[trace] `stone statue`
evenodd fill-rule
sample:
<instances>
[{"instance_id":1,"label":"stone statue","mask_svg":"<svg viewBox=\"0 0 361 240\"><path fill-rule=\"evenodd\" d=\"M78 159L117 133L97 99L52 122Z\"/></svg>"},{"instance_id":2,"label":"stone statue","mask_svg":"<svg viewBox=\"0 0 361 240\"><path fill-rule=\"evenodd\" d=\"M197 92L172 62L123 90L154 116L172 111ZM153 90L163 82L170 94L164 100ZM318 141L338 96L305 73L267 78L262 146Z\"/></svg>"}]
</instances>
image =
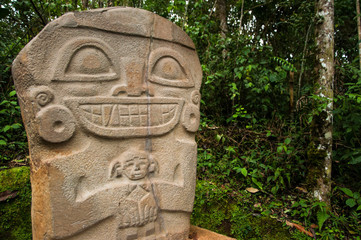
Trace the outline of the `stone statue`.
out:
<instances>
[{"instance_id":1,"label":"stone statue","mask_svg":"<svg viewBox=\"0 0 361 240\"><path fill-rule=\"evenodd\" d=\"M202 75L201 68L193 42L180 28L167 20L148 11L126 7L101 9L91 11L68 13L48 24L19 54L13 64L13 75L29 142L31 162L33 239L115 240L187 239L195 191L197 148L194 138L199 125L200 88Z\"/></svg>"}]
</instances>

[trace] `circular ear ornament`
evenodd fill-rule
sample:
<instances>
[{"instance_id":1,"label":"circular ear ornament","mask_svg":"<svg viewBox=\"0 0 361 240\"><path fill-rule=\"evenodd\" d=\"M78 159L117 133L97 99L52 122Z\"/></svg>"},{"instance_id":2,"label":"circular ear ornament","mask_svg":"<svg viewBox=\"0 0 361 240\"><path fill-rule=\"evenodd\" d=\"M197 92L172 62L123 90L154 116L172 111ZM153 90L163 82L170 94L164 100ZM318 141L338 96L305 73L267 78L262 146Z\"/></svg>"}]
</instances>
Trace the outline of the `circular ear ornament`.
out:
<instances>
[{"instance_id":1,"label":"circular ear ornament","mask_svg":"<svg viewBox=\"0 0 361 240\"><path fill-rule=\"evenodd\" d=\"M191 95L192 102L196 105L198 105L200 101L201 97L200 92L197 90L196 90L192 92Z\"/></svg>"},{"instance_id":2,"label":"circular ear ornament","mask_svg":"<svg viewBox=\"0 0 361 240\"><path fill-rule=\"evenodd\" d=\"M63 106L59 105L53 105L43 109L37 114L36 118L39 125L38 132L41 137L46 141L54 143L58 143L63 142L68 140L72 137L75 130L75 121L73 116L69 109Z\"/></svg>"},{"instance_id":3,"label":"circular ear ornament","mask_svg":"<svg viewBox=\"0 0 361 240\"><path fill-rule=\"evenodd\" d=\"M185 107L185 110L183 116L182 122L187 131L192 132L196 132L198 129L200 121L200 113L198 107L194 105L189 105Z\"/></svg>"}]
</instances>

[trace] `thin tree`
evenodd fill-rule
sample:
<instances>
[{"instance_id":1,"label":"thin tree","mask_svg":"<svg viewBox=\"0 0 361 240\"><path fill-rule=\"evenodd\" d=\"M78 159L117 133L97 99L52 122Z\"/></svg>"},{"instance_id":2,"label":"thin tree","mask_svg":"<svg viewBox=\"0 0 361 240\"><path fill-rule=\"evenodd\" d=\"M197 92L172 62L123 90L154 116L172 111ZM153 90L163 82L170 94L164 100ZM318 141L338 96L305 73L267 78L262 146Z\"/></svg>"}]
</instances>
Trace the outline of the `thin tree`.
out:
<instances>
[{"instance_id":1,"label":"thin tree","mask_svg":"<svg viewBox=\"0 0 361 240\"><path fill-rule=\"evenodd\" d=\"M82 3L83 9L88 9L89 0L82 0Z\"/></svg>"},{"instance_id":2,"label":"thin tree","mask_svg":"<svg viewBox=\"0 0 361 240\"><path fill-rule=\"evenodd\" d=\"M308 183L312 183L312 192L314 197L329 204L330 203L332 155L332 125L333 116L332 112L333 108L333 92L334 70L334 0L316 0L316 15L315 36L317 52L316 53L316 61L315 72L317 77L314 91L315 107L311 129L311 141L308 151L309 165Z\"/></svg>"},{"instance_id":3,"label":"thin tree","mask_svg":"<svg viewBox=\"0 0 361 240\"><path fill-rule=\"evenodd\" d=\"M244 23L242 23L244 15L244 0L242 0L241 7L241 13L239 27L239 31L241 35L242 33L243 26L241 25Z\"/></svg>"},{"instance_id":4,"label":"thin tree","mask_svg":"<svg viewBox=\"0 0 361 240\"><path fill-rule=\"evenodd\" d=\"M361 68L361 26L360 9L360 5L359 0L356 0L356 6L357 18L358 34L358 39L359 43L358 41L359 50L359 54L360 70Z\"/></svg>"},{"instance_id":5,"label":"thin tree","mask_svg":"<svg viewBox=\"0 0 361 240\"><path fill-rule=\"evenodd\" d=\"M226 0L216 0L215 4L216 10L216 14L218 19L220 23L219 28L220 26L220 32L223 43L224 45L226 38L226 34L228 33L227 18L227 11ZM227 54L227 50L226 48L222 50L222 55L224 61L225 59Z\"/></svg>"},{"instance_id":6,"label":"thin tree","mask_svg":"<svg viewBox=\"0 0 361 240\"><path fill-rule=\"evenodd\" d=\"M224 0L216 0L216 13L218 18L220 22L220 27L221 33L220 31L222 38L226 38L227 31L228 33L227 18L226 1Z\"/></svg>"}]
</instances>

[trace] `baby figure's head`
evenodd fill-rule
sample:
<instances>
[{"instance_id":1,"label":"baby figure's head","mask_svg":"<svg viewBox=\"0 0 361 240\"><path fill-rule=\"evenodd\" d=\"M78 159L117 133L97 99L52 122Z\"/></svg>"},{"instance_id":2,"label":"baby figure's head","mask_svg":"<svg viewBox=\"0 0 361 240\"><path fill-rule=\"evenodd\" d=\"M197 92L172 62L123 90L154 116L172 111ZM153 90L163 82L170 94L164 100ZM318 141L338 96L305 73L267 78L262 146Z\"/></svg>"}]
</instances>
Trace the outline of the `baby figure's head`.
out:
<instances>
[{"instance_id":1,"label":"baby figure's head","mask_svg":"<svg viewBox=\"0 0 361 240\"><path fill-rule=\"evenodd\" d=\"M139 180L146 177L150 173L155 172L156 164L148 152L132 149L125 152L118 157L113 160L110 166L111 166L110 178L118 178L124 175L131 180Z\"/></svg>"}]
</instances>

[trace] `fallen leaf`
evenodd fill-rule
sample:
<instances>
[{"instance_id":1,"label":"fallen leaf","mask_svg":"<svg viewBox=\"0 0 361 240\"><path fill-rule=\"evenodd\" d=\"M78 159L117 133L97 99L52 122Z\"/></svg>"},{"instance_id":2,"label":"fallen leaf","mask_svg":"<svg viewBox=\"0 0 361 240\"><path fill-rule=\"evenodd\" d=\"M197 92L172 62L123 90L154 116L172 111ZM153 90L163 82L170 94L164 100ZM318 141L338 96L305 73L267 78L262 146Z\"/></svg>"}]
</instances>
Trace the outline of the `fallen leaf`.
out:
<instances>
[{"instance_id":1,"label":"fallen leaf","mask_svg":"<svg viewBox=\"0 0 361 240\"><path fill-rule=\"evenodd\" d=\"M315 224L311 224L311 226L310 227L314 229L317 229L318 227L319 226Z\"/></svg>"},{"instance_id":2,"label":"fallen leaf","mask_svg":"<svg viewBox=\"0 0 361 240\"><path fill-rule=\"evenodd\" d=\"M0 202L3 201L4 201L8 199L15 198L17 196L17 192L19 191L12 191L6 190L8 191L1 192L0 195Z\"/></svg>"},{"instance_id":3,"label":"fallen leaf","mask_svg":"<svg viewBox=\"0 0 361 240\"><path fill-rule=\"evenodd\" d=\"M259 192L259 190L255 188L251 187L245 189L247 190L247 191L251 193L255 193Z\"/></svg>"},{"instance_id":4,"label":"fallen leaf","mask_svg":"<svg viewBox=\"0 0 361 240\"><path fill-rule=\"evenodd\" d=\"M294 226L293 223L286 220L286 225L292 227Z\"/></svg>"},{"instance_id":5,"label":"fallen leaf","mask_svg":"<svg viewBox=\"0 0 361 240\"><path fill-rule=\"evenodd\" d=\"M255 206L253 207L261 207L261 203L257 203L253 205Z\"/></svg>"},{"instance_id":6,"label":"fallen leaf","mask_svg":"<svg viewBox=\"0 0 361 240\"><path fill-rule=\"evenodd\" d=\"M296 189L304 193L308 193L308 191L304 188L300 187L296 187Z\"/></svg>"},{"instance_id":7,"label":"fallen leaf","mask_svg":"<svg viewBox=\"0 0 361 240\"><path fill-rule=\"evenodd\" d=\"M305 229L304 227L298 224L293 223L293 226L299 230L299 231L304 233L311 237L313 237L313 234Z\"/></svg>"}]
</instances>

